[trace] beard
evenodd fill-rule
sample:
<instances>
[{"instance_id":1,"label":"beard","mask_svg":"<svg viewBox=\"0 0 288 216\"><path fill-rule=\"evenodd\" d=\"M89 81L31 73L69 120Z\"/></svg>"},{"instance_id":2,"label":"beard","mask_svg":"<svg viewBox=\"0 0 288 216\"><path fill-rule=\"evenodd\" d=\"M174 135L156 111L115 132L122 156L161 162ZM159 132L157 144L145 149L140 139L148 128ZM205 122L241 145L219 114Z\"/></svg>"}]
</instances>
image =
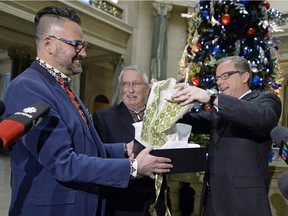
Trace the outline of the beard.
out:
<instances>
[{"instance_id":1,"label":"beard","mask_svg":"<svg viewBox=\"0 0 288 216\"><path fill-rule=\"evenodd\" d=\"M81 63L82 57L78 55L78 54L73 57L69 57L66 53L62 53L60 49L59 49L56 56L55 55L55 59L57 59L57 62L59 66L59 70L67 76L69 77L82 73L83 71Z\"/></svg>"},{"instance_id":2,"label":"beard","mask_svg":"<svg viewBox=\"0 0 288 216\"><path fill-rule=\"evenodd\" d=\"M83 71L82 65L81 62L82 59L81 56L77 55L72 59L72 61L70 69L72 73L72 75L76 75L82 73Z\"/></svg>"},{"instance_id":3,"label":"beard","mask_svg":"<svg viewBox=\"0 0 288 216\"><path fill-rule=\"evenodd\" d=\"M76 65L72 63L71 69L72 75L76 75L82 73L83 71L83 69L80 62L79 65L77 62L77 65Z\"/></svg>"}]
</instances>

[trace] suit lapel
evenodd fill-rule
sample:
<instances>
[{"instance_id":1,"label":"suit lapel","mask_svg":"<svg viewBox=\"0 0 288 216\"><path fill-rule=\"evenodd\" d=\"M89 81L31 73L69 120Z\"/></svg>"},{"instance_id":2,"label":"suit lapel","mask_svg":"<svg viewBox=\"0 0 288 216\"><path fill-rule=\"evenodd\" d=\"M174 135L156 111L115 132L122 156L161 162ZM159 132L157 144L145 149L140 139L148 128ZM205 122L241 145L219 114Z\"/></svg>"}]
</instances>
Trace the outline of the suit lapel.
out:
<instances>
[{"instance_id":1,"label":"suit lapel","mask_svg":"<svg viewBox=\"0 0 288 216\"><path fill-rule=\"evenodd\" d=\"M132 124L134 123L134 121L131 115L131 114L128 109L124 104L122 101L118 106L119 112L119 116L120 120L124 126L125 126L132 137L136 136L135 135L135 131L134 128Z\"/></svg>"},{"instance_id":2,"label":"suit lapel","mask_svg":"<svg viewBox=\"0 0 288 216\"><path fill-rule=\"evenodd\" d=\"M225 130L229 124L230 123L223 118L224 117L218 116L216 113L216 109L215 111L214 109L215 113L213 113L215 121L215 127L217 131L217 136L214 137L213 144L214 142L217 147L217 144L220 138L223 134ZM253 99L259 96L259 92L257 91L253 91L249 93L242 98L240 99L248 101Z\"/></svg>"},{"instance_id":3,"label":"suit lapel","mask_svg":"<svg viewBox=\"0 0 288 216\"><path fill-rule=\"evenodd\" d=\"M242 98L240 99L248 101L253 99L259 96L259 92L257 91L252 91L252 92L246 95Z\"/></svg>"},{"instance_id":4,"label":"suit lapel","mask_svg":"<svg viewBox=\"0 0 288 216\"><path fill-rule=\"evenodd\" d=\"M102 142L98 134L94 128L94 125L89 113L85 106L77 95L75 95L76 99L80 105L82 110L86 116L87 118L87 120L90 126L90 130L87 126L79 112L76 108L73 103L71 103L76 111L77 111L77 115L86 135L91 141L91 143L95 143L97 146L97 150L99 154L103 157L107 157L106 152L104 145L102 145ZM92 141L93 138L94 141ZM69 96L68 98L70 99Z\"/></svg>"},{"instance_id":5,"label":"suit lapel","mask_svg":"<svg viewBox=\"0 0 288 216\"><path fill-rule=\"evenodd\" d=\"M216 114L216 110L213 110L214 113L212 114L213 116L213 120L214 118L213 124L216 124L212 126L213 129L214 127L216 131L217 131L213 137L213 139L212 143L215 143L216 146L220 138L224 132L226 127L227 127L228 123L224 118Z\"/></svg>"},{"instance_id":6,"label":"suit lapel","mask_svg":"<svg viewBox=\"0 0 288 216\"><path fill-rule=\"evenodd\" d=\"M77 95L75 95L76 99L80 104L81 107L83 111L87 117L87 119L91 127L91 132L84 121L81 116L79 112L76 108L72 102L70 98L60 84L58 84L55 78L36 62L34 62L31 67L38 72L42 74L45 79L52 85L59 94L63 96L64 100L66 101L66 105L70 107L73 111L79 120L84 131L87 137L87 138L91 140L91 142L86 142L89 143L94 143L97 145L97 149L100 155L102 156L106 156L106 152L103 145L102 144L101 146L102 142L98 135L96 131L93 127L93 123L91 119L89 114L84 105Z\"/></svg>"}]
</instances>

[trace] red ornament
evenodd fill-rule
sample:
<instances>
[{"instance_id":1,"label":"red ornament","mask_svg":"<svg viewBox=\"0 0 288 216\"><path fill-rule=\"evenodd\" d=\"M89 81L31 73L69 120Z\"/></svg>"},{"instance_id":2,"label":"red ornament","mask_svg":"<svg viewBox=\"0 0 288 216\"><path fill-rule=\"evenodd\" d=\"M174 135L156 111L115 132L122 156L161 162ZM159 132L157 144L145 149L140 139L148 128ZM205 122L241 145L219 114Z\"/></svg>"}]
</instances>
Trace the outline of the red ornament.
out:
<instances>
[{"instance_id":1,"label":"red ornament","mask_svg":"<svg viewBox=\"0 0 288 216\"><path fill-rule=\"evenodd\" d=\"M267 1L265 1L261 4L268 10L270 7L270 3Z\"/></svg>"},{"instance_id":2,"label":"red ornament","mask_svg":"<svg viewBox=\"0 0 288 216\"><path fill-rule=\"evenodd\" d=\"M213 107L213 106L206 104L204 108L204 110L205 112L209 112Z\"/></svg>"},{"instance_id":3,"label":"red ornament","mask_svg":"<svg viewBox=\"0 0 288 216\"><path fill-rule=\"evenodd\" d=\"M193 79L192 77L192 82L194 86L199 86L200 84L200 77L194 77Z\"/></svg>"},{"instance_id":4,"label":"red ornament","mask_svg":"<svg viewBox=\"0 0 288 216\"><path fill-rule=\"evenodd\" d=\"M249 28L247 31L247 36L249 37L253 37L255 35L256 31L254 28Z\"/></svg>"},{"instance_id":5,"label":"red ornament","mask_svg":"<svg viewBox=\"0 0 288 216\"><path fill-rule=\"evenodd\" d=\"M194 47L193 51L196 53L200 51L201 49L201 45L202 44L198 43L194 45Z\"/></svg>"},{"instance_id":6,"label":"red ornament","mask_svg":"<svg viewBox=\"0 0 288 216\"><path fill-rule=\"evenodd\" d=\"M221 19L222 24L224 25L228 25L230 23L231 19L231 15L229 14L224 14Z\"/></svg>"}]
</instances>

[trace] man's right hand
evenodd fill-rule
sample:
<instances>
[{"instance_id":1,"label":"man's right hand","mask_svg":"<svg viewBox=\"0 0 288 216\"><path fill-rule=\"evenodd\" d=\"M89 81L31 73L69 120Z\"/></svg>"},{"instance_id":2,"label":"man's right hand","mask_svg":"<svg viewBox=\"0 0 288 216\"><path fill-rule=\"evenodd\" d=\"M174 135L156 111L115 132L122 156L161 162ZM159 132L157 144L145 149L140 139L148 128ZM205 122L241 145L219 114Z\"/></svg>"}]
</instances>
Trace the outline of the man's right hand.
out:
<instances>
[{"instance_id":1,"label":"man's right hand","mask_svg":"<svg viewBox=\"0 0 288 216\"><path fill-rule=\"evenodd\" d=\"M171 163L171 159L163 157L159 157L151 155L150 152L154 149L150 146L148 146L137 155L136 159L138 163L137 174L139 175L143 175L148 176L153 179L155 178L155 174L161 174L170 172L170 169L174 167Z\"/></svg>"}]
</instances>

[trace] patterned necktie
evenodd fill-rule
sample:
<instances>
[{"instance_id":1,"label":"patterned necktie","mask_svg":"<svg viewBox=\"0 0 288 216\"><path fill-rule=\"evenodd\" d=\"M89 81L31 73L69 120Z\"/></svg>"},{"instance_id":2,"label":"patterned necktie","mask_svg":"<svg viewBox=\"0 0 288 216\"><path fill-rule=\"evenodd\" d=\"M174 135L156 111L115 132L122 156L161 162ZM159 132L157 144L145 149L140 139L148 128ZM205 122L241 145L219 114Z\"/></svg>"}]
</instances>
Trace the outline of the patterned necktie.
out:
<instances>
[{"instance_id":1,"label":"patterned necktie","mask_svg":"<svg viewBox=\"0 0 288 216\"><path fill-rule=\"evenodd\" d=\"M89 128L90 126L86 116L80 104L76 99L75 95L71 89L69 88L68 83L71 79L72 78L70 78L44 61L37 57L36 59L39 64L47 70L58 82L68 95L70 98L72 102L80 114L82 118L88 127Z\"/></svg>"},{"instance_id":2,"label":"patterned necktie","mask_svg":"<svg viewBox=\"0 0 288 216\"><path fill-rule=\"evenodd\" d=\"M80 114L82 118L86 124L87 125L89 126L89 123L85 114L82 109L80 105L77 101L75 96L73 92L69 87L67 84L65 87L66 94L67 93L71 100L74 105Z\"/></svg>"},{"instance_id":3,"label":"patterned necktie","mask_svg":"<svg viewBox=\"0 0 288 216\"><path fill-rule=\"evenodd\" d=\"M60 76L58 79L57 77L57 80L65 91L70 98L72 102L80 114L82 118L88 127L89 127L89 123L85 114L82 109L82 108L79 103L76 99L74 92L70 88L64 81Z\"/></svg>"},{"instance_id":4,"label":"patterned necktie","mask_svg":"<svg viewBox=\"0 0 288 216\"><path fill-rule=\"evenodd\" d=\"M144 114L146 106L142 109L142 110L138 112L132 109L128 108L131 114L134 121L134 122L138 122L143 121Z\"/></svg>"}]
</instances>

